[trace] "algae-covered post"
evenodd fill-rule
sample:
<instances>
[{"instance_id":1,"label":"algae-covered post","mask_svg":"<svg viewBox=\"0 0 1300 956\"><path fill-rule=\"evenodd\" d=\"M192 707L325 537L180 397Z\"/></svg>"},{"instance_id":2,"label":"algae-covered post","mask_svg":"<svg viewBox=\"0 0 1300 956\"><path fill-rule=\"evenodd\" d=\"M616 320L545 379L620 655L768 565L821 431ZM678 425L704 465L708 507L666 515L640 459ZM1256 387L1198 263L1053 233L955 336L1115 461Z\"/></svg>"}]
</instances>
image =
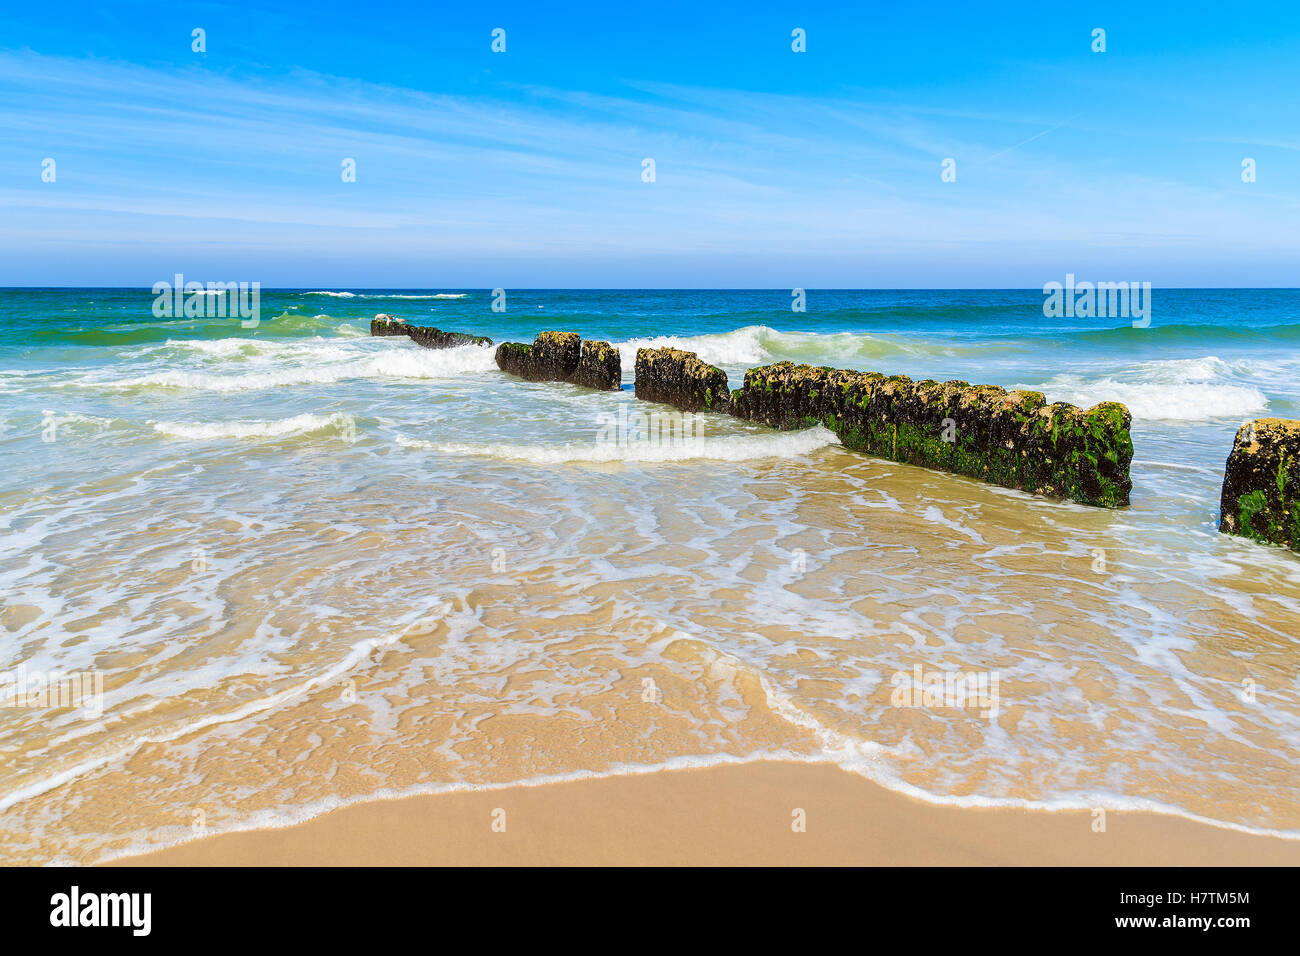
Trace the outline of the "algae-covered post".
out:
<instances>
[{"instance_id":1,"label":"algae-covered post","mask_svg":"<svg viewBox=\"0 0 1300 956\"><path fill-rule=\"evenodd\" d=\"M375 316L370 325L370 335L375 336L404 336L408 333L404 320L390 315L381 313Z\"/></svg>"},{"instance_id":2,"label":"algae-covered post","mask_svg":"<svg viewBox=\"0 0 1300 956\"><path fill-rule=\"evenodd\" d=\"M1300 488L1300 421L1279 419L1259 419L1245 424L1238 430L1226 466L1221 495L1220 531L1270 543L1281 544L1300 551L1300 502L1296 491Z\"/></svg>"},{"instance_id":3,"label":"algae-covered post","mask_svg":"<svg viewBox=\"0 0 1300 956\"><path fill-rule=\"evenodd\" d=\"M713 411L726 413L729 409L730 393L726 373L721 369L701 361L695 353L668 348L651 349L641 348L637 353L635 368L635 394L638 399L665 403L687 412Z\"/></svg>"},{"instance_id":4,"label":"algae-covered post","mask_svg":"<svg viewBox=\"0 0 1300 956\"><path fill-rule=\"evenodd\" d=\"M538 334L531 346L518 343L503 343L496 351L496 361L501 370L529 381L565 381L577 371L581 353L581 339L577 333L545 331Z\"/></svg>"},{"instance_id":5,"label":"algae-covered post","mask_svg":"<svg viewBox=\"0 0 1300 956\"><path fill-rule=\"evenodd\" d=\"M937 382L781 362L747 371L743 387L732 394L731 409L735 416L785 430L821 424L835 432L846 447L891 460L938 469L1029 492L1066 497L1085 504L1115 508L1130 504L1131 414L1122 403L1104 402L1086 410L1064 403L1047 404L1039 391L1008 391L995 386L973 386L963 381Z\"/></svg>"},{"instance_id":6,"label":"algae-covered post","mask_svg":"<svg viewBox=\"0 0 1300 956\"><path fill-rule=\"evenodd\" d=\"M455 332L445 332L433 327L412 326L407 324L401 319L385 314L379 314L371 321L370 332L371 336L406 336L420 346L435 349L446 349L467 345L490 346L494 343L487 337Z\"/></svg>"},{"instance_id":7,"label":"algae-covered post","mask_svg":"<svg viewBox=\"0 0 1300 956\"><path fill-rule=\"evenodd\" d=\"M583 340L577 369L568 381L575 385L604 390L621 390L621 359L619 350L606 341Z\"/></svg>"},{"instance_id":8,"label":"algae-covered post","mask_svg":"<svg viewBox=\"0 0 1300 956\"><path fill-rule=\"evenodd\" d=\"M532 345L510 342L504 343L496 350L496 363L501 370L529 381L556 381L605 390L618 390L621 386L621 364L619 350L604 341L583 341L577 333L547 331L538 334Z\"/></svg>"}]
</instances>

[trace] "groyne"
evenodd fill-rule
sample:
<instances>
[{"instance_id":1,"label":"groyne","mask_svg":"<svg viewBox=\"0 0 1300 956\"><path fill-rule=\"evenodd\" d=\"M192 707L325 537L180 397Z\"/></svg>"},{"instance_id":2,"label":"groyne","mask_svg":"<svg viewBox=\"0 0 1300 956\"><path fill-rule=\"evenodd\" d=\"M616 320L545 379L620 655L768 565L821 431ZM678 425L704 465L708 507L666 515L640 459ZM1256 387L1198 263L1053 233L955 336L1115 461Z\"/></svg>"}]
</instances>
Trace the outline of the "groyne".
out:
<instances>
[{"instance_id":1,"label":"groyne","mask_svg":"<svg viewBox=\"0 0 1300 956\"><path fill-rule=\"evenodd\" d=\"M1126 507L1130 502L1131 414L1121 403L1103 402L1085 410L1067 403L1047 403L1042 393L955 381L941 382L783 362L747 370L742 388L728 394L725 372L690 353L672 349L640 349L636 358L636 397L666 403L685 411L717 411L786 431L821 425L836 433L845 447L878 457L966 476L1002 486L1108 508Z\"/></svg>"},{"instance_id":2,"label":"groyne","mask_svg":"<svg viewBox=\"0 0 1300 956\"><path fill-rule=\"evenodd\" d=\"M494 343L487 337L455 332L448 332L432 327L407 325L404 321L382 313L371 320L370 331L371 336L405 336L423 347L437 349L445 349L468 345L490 346Z\"/></svg>"},{"instance_id":3,"label":"groyne","mask_svg":"<svg viewBox=\"0 0 1300 956\"><path fill-rule=\"evenodd\" d=\"M603 390L617 390L621 388L621 358L618 350L605 341L583 341L577 333L546 331L538 334L531 345L509 342L501 344L496 351L496 363L502 371L530 381L557 381Z\"/></svg>"}]
</instances>

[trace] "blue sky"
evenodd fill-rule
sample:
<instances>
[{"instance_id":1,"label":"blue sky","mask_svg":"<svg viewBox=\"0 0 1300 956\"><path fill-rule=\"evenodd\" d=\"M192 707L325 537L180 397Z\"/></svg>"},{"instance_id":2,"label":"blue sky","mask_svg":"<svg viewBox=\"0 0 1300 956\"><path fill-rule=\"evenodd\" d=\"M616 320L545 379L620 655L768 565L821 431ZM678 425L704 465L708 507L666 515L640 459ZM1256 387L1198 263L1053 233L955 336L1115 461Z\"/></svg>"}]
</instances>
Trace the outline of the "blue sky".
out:
<instances>
[{"instance_id":1,"label":"blue sky","mask_svg":"<svg viewBox=\"0 0 1300 956\"><path fill-rule=\"evenodd\" d=\"M182 271L188 279L260 281L265 286L578 287L1038 287L1071 271L1084 279L1150 281L1157 286L1300 286L1300 11L1292 4L926 4L671 4L535 4L339 3L71 3L6 6L0 17L0 285L148 285ZM793 28L807 31L807 53L791 52ZM495 27L506 29L506 53L490 51ZM1092 53L1092 30L1106 29L1106 53ZM206 30L206 53L191 51L193 28ZM1257 182L1242 183L1241 162L1255 159ZM342 182L342 161L356 160L356 183ZM644 158L655 159L656 182L641 181ZM941 181L944 159L956 160L956 182ZM55 160L55 182L41 181L44 159Z\"/></svg>"}]
</instances>

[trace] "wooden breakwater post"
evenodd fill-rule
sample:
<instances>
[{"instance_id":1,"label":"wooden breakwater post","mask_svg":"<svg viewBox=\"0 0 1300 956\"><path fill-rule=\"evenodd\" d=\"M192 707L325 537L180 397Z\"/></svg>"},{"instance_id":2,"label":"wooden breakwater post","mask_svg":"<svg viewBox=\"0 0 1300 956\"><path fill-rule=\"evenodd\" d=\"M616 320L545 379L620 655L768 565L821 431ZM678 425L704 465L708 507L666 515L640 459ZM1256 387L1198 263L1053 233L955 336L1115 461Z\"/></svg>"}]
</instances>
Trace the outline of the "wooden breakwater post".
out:
<instances>
[{"instance_id":1,"label":"wooden breakwater post","mask_svg":"<svg viewBox=\"0 0 1300 956\"><path fill-rule=\"evenodd\" d=\"M1219 531L1264 542L1284 545L1300 552L1300 421L1280 419L1259 419L1243 424L1237 431L1232 449L1227 460L1221 494Z\"/></svg>"},{"instance_id":2,"label":"wooden breakwater post","mask_svg":"<svg viewBox=\"0 0 1300 956\"><path fill-rule=\"evenodd\" d=\"M601 390L619 390L621 386L621 359L619 350L605 341L582 340L578 333L545 331L538 334L531 345L511 342L503 343L496 349L496 363L502 371L530 381L558 381Z\"/></svg>"},{"instance_id":3,"label":"wooden breakwater post","mask_svg":"<svg viewBox=\"0 0 1300 956\"><path fill-rule=\"evenodd\" d=\"M640 348L637 353L635 367L635 394L638 399L665 403L687 412L711 411L728 412L730 404L730 392L726 373L721 369L703 362L695 353L668 348L652 349Z\"/></svg>"}]
</instances>

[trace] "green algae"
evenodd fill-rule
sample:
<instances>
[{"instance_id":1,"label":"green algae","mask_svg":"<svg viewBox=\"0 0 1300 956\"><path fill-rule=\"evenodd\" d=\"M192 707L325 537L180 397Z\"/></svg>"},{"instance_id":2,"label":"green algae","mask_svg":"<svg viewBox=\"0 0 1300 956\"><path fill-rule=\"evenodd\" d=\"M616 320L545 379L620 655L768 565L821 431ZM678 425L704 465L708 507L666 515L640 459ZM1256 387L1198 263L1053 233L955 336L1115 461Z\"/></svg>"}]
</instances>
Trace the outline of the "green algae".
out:
<instances>
[{"instance_id":1,"label":"green algae","mask_svg":"<svg viewBox=\"0 0 1300 956\"><path fill-rule=\"evenodd\" d=\"M784 362L747 371L743 387L732 396L733 414L785 430L820 424L834 432L846 448L887 459L959 474L1012 488L1069 497L1084 503L1113 508L1128 505L1132 451L1129 412L1119 403L1103 403L1085 412L1064 403L1048 406L1039 391L1008 392L994 386L973 386L963 381L944 382L806 366Z\"/></svg>"}]
</instances>

